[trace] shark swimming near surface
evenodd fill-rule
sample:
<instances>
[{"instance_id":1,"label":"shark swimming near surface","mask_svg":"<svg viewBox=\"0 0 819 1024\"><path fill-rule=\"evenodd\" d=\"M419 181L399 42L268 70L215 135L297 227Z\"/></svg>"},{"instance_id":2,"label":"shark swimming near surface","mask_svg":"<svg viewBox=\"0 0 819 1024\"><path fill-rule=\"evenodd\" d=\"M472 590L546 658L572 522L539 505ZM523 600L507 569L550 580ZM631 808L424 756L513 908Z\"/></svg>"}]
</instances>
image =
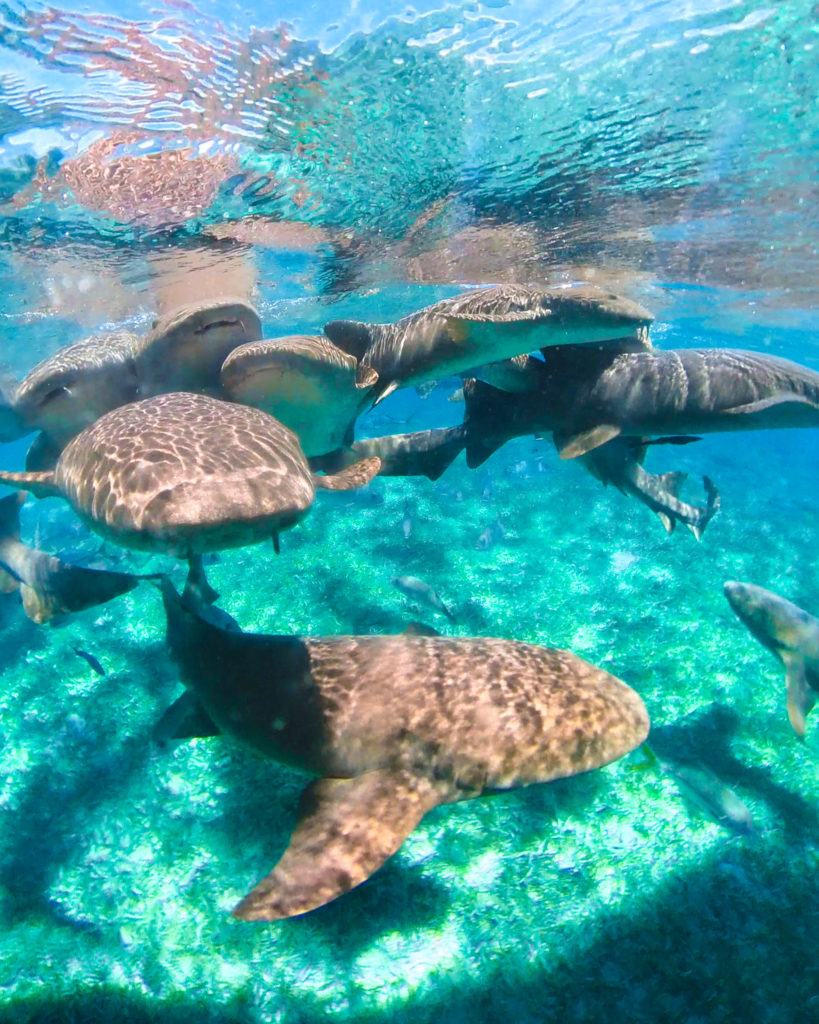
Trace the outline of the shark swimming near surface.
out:
<instances>
[{"instance_id":1,"label":"shark swimming near surface","mask_svg":"<svg viewBox=\"0 0 819 1024\"><path fill-rule=\"evenodd\" d=\"M786 672L788 718L797 736L804 737L806 730L806 716L819 698L819 620L785 598L754 584L728 580L724 585L724 593L732 608L754 637L784 664Z\"/></svg>"},{"instance_id":2,"label":"shark swimming near surface","mask_svg":"<svg viewBox=\"0 0 819 1024\"><path fill-rule=\"evenodd\" d=\"M654 317L638 303L590 285L550 288L508 284L472 290L428 306L393 323L365 323L340 319L325 324L324 331L333 343L379 373L375 390L377 403L397 388L418 384L556 345L576 344L591 345L637 334L647 342L647 331Z\"/></svg>"},{"instance_id":3,"label":"shark swimming near surface","mask_svg":"<svg viewBox=\"0 0 819 1024\"><path fill-rule=\"evenodd\" d=\"M280 636L244 633L203 619L195 590L179 595L166 577L161 583L169 648L188 690L163 718L162 740L175 739L175 725L183 736L224 734L278 762L314 776L304 791L291 841L275 868L232 911L240 919L271 921L301 914L324 905L365 880L394 853L432 807L502 790L574 775L602 766L626 754L646 738L650 721L639 694L621 681L568 652L504 639L458 638L412 634L389 636Z\"/></svg>"},{"instance_id":4,"label":"shark swimming near surface","mask_svg":"<svg viewBox=\"0 0 819 1024\"><path fill-rule=\"evenodd\" d=\"M620 436L647 438L658 435L687 435L731 431L819 426L819 372L788 360L751 351L728 349L697 349L624 351L602 346L595 349L572 345L545 350L536 370L537 384L527 392L511 394L498 390L473 390L471 397L466 391L467 463L471 468L481 464L495 449L514 437L552 432L561 458L568 459L579 457Z\"/></svg>"},{"instance_id":5,"label":"shark swimming near surface","mask_svg":"<svg viewBox=\"0 0 819 1024\"><path fill-rule=\"evenodd\" d=\"M577 460L593 476L605 485L612 484L625 494L635 497L658 516L667 532L671 534L678 522L684 524L698 540L720 505L719 491L707 475L703 479L707 498L705 506L695 506L683 501L679 495L687 475L678 471L651 475L642 466L647 446L652 443L650 438L615 437L607 442L580 455ZM504 392L483 381L472 378L464 382L466 409L463 423L468 465L479 466L498 446L498 426L513 419L518 400L528 396ZM547 415L538 409L534 413L531 433L546 432ZM521 425L525 418L518 408L516 425ZM677 441L676 436L662 441ZM541 424L536 430L534 420Z\"/></svg>"}]
</instances>

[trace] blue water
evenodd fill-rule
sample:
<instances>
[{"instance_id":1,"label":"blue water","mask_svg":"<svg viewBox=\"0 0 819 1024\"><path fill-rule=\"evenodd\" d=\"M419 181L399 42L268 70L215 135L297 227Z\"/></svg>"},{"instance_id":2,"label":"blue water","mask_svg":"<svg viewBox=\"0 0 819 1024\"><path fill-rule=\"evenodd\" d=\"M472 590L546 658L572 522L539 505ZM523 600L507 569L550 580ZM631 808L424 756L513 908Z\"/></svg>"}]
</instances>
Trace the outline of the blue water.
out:
<instances>
[{"instance_id":1,"label":"blue water","mask_svg":"<svg viewBox=\"0 0 819 1024\"><path fill-rule=\"evenodd\" d=\"M721 595L726 578L755 581L819 616L817 430L712 435L692 445L648 451L648 471L686 471L685 500L701 503L703 474L717 482L723 504L698 544L682 527L669 537L648 509L559 459L549 440L517 438L472 472L460 457L439 481L380 478L362 492L320 495L308 519L284 536L278 559L267 546L224 552L208 576L246 630L319 634L398 632L418 617L456 635L494 635L567 648L629 682L647 702L657 752L701 766L734 790L755 820L754 836L739 835L683 801L672 780L634 756L581 778L433 811L375 877L326 908L282 924L243 925L228 910L273 864L287 843L302 782L295 774L215 739L156 750L150 731L181 688L164 643L164 615L151 586L55 626L34 626L12 594L0 609L0 1021L560 1021L783 1022L819 1020L816 899L819 828L816 720L800 742L786 720L784 670L740 625ZM656 315L650 336L658 348L735 347L783 356L819 371L817 296L819 225L819 19L814 3L745 0L390 3L97 3L73 9L13 2L0 7L0 360L16 379L61 347L115 325L146 332L156 314L220 288L246 295L259 311L266 336L317 332L328 319L393 320L472 285L591 281L640 301ZM357 437L458 423L463 414L448 381L426 398L406 388L360 418ZM57 499L22 508L23 539L72 558L99 557L99 542ZM391 576L410 573L427 579L458 612L456 627L391 588ZM0 447L0 467L21 468L29 439ZM118 568L143 569L142 558L107 545L101 554ZM108 672L99 678L72 647L92 651ZM488 551L475 546L484 529L501 522ZM181 574L171 559L155 558L151 566Z\"/></svg>"}]
</instances>

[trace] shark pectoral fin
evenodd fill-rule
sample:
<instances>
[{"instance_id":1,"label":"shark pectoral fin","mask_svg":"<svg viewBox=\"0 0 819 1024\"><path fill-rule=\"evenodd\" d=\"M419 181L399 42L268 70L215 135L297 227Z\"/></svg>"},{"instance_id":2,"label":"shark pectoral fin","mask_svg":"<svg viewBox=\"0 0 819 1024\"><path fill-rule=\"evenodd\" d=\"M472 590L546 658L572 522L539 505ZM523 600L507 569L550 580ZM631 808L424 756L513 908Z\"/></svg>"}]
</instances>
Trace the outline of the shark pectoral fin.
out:
<instances>
[{"instance_id":1,"label":"shark pectoral fin","mask_svg":"<svg viewBox=\"0 0 819 1024\"><path fill-rule=\"evenodd\" d=\"M725 409L724 413L732 415L749 415L761 412L772 408L783 407L790 405L799 406L808 406L812 408L817 408L817 404L805 396L788 391L778 392L757 401Z\"/></svg>"},{"instance_id":2,"label":"shark pectoral fin","mask_svg":"<svg viewBox=\"0 0 819 1024\"><path fill-rule=\"evenodd\" d=\"M619 436L622 429L612 424L601 424L584 432L559 438L555 434L555 441L560 458L566 460L576 458L606 443Z\"/></svg>"},{"instance_id":3,"label":"shark pectoral fin","mask_svg":"<svg viewBox=\"0 0 819 1024\"><path fill-rule=\"evenodd\" d=\"M333 344L359 360L363 359L372 341L371 326L360 321L338 320L329 322L324 325L324 332Z\"/></svg>"},{"instance_id":4,"label":"shark pectoral fin","mask_svg":"<svg viewBox=\"0 0 819 1024\"><path fill-rule=\"evenodd\" d=\"M373 408L379 404L392 393L400 387L400 382L397 380L393 380L388 382L375 398L372 404Z\"/></svg>"},{"instance_id":5,"label":"shark pectoral fin","mask_svg":"<svg viewBox=\"0 0 819 1024\"><path fill-rule=\"evenodd\" d=\"M673 533L677 522L666 513L661 511L657 511L657 515L666 531L670 535Z\"/></svg>"},{"instance_id":6,"label":"shark pectoral fin","mask_svg":"<svg viewBox=\"0 0 819 1024\"><path fill-rule=\"evenodd\" d=\"M139 584L141 577L131 574L105 570L90 569L65 563L53 556L19 545L21 553L19 564L20 590L25 613L35 623L44 624L56 616L78 612L107 602L132 590Z\"/></svg>"},{"instance_id":7,"label":"shark pectoral fin","mask_svg":"<svg viewBox=\"0 0 819 1024\"><path fill-rule=\"evenodd\" d=\"M321 906L363 882L397 851L427 811L456 795L427 778L417 776L403 769L382 768L348 779L321 778L312 782L303 793L298 821L289 845L273 871L245 896L232 912L243 920L277 920L301 914Z\"/></svg>"},{"instance_id":8,"label":"shark pectoral fin","mask_svg":"<svg viewBox=\"0 0 819 1024\"><path fill-rule=\"evenodd\" d=\"M329 490L351 490L365 485L377 475L381 468L381 459L377 456L371 456L360 460L333 475L325 476L313 474L313 481L317 487Z\"/></svg>"},{"instance_id":9,"label":"shark pectoral fin","mask_svg":"<svg viewBox=\"0 0 819 1024\"><path fill-rule=\"evenodd\" d=\"M806 717L816 702L816 695L807 681L804 658L795 652L782 651L781 656L786 668L787 698L787 707L789 720L794 730L799 737L804 737L806 729Z\"/></svg>"},{"instance_id":10,"label":"shark pectoral fin","mask_svg":"<svg viewBox=\"0 0 819 1024\"><path fill-rule=\"evenodd\" d=\"M54 472L11 472L1 471L0 476L0 483L10 486L24 489L38 498L57 496L62 496L62 491L56 483Z\"/></svg>"},{"instance_id":11,"label":"shark pectoral fin","mask_svg":"<svg viewBox=\"0 0 819 1024\"><path fill-rule=\"evenodd\" d=\"M162 715L152 731L152 738L158 744L164 747L169 741L218 736L220 731L195 694L191 691L187 691L173 702Z\"/></svg>"}]
</instances>

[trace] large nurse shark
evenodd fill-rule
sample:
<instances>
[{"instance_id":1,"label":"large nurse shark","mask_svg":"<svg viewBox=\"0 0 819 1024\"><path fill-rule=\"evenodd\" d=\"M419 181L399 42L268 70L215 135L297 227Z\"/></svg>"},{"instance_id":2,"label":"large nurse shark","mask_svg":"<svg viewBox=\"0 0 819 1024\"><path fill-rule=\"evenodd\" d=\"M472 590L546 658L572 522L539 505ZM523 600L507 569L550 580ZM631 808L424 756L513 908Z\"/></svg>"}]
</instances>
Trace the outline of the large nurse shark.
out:
<instances>
[{"instance_id":1,"label":"large nurse shark","mask_svg":"<svg viewBox=\"0 0 819 1024\"><path fill-rule=\"evenodd\" d=\"M180 596L166 578L162 584L169 647L188 691L164 718L180 722L178 736L223 734L270 758L314 777L303 792L298 819L290 843L276 866L233 910L244 920L274 920L301 914L324 904L364 881L393 854L432 807L479 796L485 791L511 788L587 772L621 757L644 740L650 725L639 694L615 677L568 652L510 640L413 635L381 636L282 636L242 633L229 621L220 622L191 590Z\"/></svg>"},{"instance_id":2,"label":"large nurse shark","mask_svg":"<svg viewBox=\"0 0 819 1024\"><path fill-rule=\"evenodd\" d=\"M578 458L619 436L689 435L715 432L819 426L819 373L795 362L751 351L724 349L699 349L620 351L571 345L544 351L530 391L512 394L494 389L491 405L481 398L466 399L467 463L474 468L505 442L517 436L552 432L562 459Z\"/></svg>"}]
</instances>

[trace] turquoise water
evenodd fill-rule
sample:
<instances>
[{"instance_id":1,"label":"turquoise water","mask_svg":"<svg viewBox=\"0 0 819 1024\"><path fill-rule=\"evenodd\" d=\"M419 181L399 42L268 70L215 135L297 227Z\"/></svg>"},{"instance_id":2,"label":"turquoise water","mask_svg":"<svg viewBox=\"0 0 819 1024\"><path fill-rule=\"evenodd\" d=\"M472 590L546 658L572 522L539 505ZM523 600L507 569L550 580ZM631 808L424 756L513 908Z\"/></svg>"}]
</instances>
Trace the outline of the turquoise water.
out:
<instances>
[{"instance_id":1,"label":"turquoise water","mask_svg":"<svg viewBox=\"0 0 819 1024\"><path fill-rule=\"evenodd\" d=\"M550 440L516 439L474 471L460 457L439 480L379 478L360 492L320 494L308 518L283 536L280 556L267 545L223 552L207 571L225 606L247 630L274 633L395 633L418 618L450 635L500 636L566 648L622 678L643 696L652 718L652 747L665 762L698 766L732 789L755 821L750 836L713 820L640 752L584 776L433 810L388 863L361 887L305 917L267 925L237 922L228 911L273 866L289 840L303 778L216 738L160 749L150 738L157 719L182 689L166 648L161 600L150 584L56 626L34 626L12 594L0 600L0 1021L557 1021L782 1022L819 1020L816 889L819 831L816 714L800 742L786 718L784 670L740 624L721 593L724 579L752 580L819 616L817 430L710 435L693 445L649 449L647 470L688 472L683 498L701 504L703 474L717 482L723 504L699 542L681 527L670 537L648 509L558 458ZM180 298L212 294L215 280L253 298L267 336L319 330L328 319L392 320L473 284L597 282L639 301L657 316L650 333L656 347L739 347L783 356L817 369L817 12L811 3L724 2L595 4L514 2L354 5L256 5L97 5L73 10L15 3L0 9L0 358L18 378L59 347L118 324L140 333ZM22 538L73 560L102 556L113 568L182 570L170 559L103 548L61 501L49 499L23 506ZM405 388L359 419L357 437L458 423L463 413L449 380L425 399ZM407 600L389 582L404 573L428 580L456 612L457 624ZM2 468L21 468L29 440L0 447ZM99 677L73 647L96 655L108 673ZM484 529L499 521L489 550L475 547Z\"/></svg>"}]
</instances>

